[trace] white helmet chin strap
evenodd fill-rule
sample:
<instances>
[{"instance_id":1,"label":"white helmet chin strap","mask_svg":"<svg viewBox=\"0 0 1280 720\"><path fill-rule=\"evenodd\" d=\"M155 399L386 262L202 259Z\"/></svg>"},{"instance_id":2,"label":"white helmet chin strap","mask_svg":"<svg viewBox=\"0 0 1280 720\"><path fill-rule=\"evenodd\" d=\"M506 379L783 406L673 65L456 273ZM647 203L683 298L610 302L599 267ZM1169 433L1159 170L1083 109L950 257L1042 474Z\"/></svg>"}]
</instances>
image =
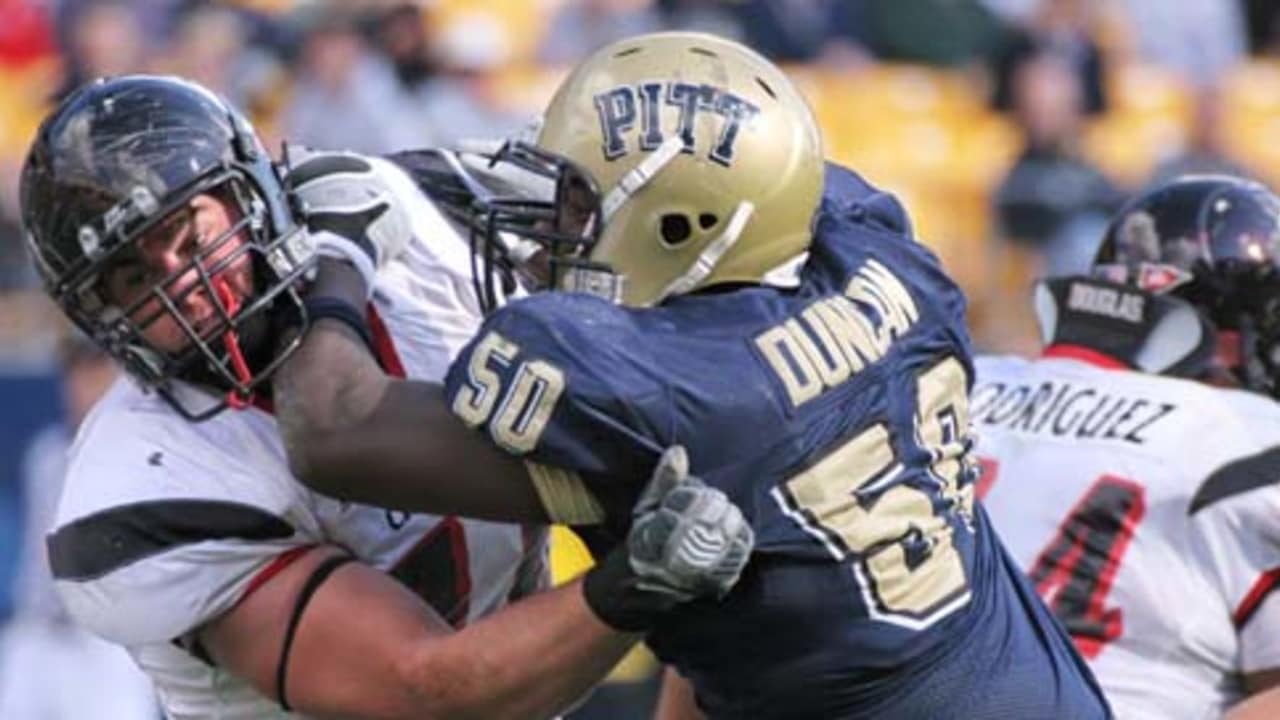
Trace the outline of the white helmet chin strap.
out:
<instances>
[{"instance_id":1,"label":"white helmet chin strap","mask_svg":"<svg viewBox=\"0 0 1280 720\"><path fill-rule=\"evenodd\" d=\"M665 141L653 152L623 176L616 185L605 194L601 204L602 221L606 224L622 205L648 183L655 175L672 161L681 151L683 143L679 136L672 136Z\"/></svg>"},{"instance_id":2,"label":"white helmet chin strap","mask_svg":"<svg viewBox=\"0 0 1280 720\"><path fill-rule=\"evenodd\" d=\"M653 305L670 296L688 293L694 289L708 277L722 258L737 242L754 212L754 204L744 201L739 204L722 232L706 246L686 272L675 279L653 300Z\"/></svg>"}]
</instances>

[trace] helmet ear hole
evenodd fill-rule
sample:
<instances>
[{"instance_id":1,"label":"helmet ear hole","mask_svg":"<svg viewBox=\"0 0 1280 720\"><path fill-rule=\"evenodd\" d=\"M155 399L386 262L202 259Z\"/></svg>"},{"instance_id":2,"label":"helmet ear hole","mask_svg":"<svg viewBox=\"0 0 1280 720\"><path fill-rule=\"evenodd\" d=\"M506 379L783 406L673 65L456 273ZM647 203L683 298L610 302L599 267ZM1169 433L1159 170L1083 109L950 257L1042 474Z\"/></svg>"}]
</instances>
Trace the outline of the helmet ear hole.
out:
<instances>
[{"instance_id":1,"label":"helmet ear hole","mask_svg":"<svg viewBox=\"0 0 1280 720\"><path fill-rule=\"evenodd\" d=\"M698 223L700 228L705 231L710 229L716 225L718 221L718 217L714 214L710 213L703 213L698 215Z\"/></svg>"},{"instance_id":2,"label":"helmet ear hole","mask_svg":"<svg viewBox=\"0 0 1280 720\"><path fill-rule=\"evenodd\" d=\"M692 225L687 215L675 213L669 213L662 216L660 222L660 231L663 243L670 246L677 246L686 242L692 237Z\"/></svg>"}]
</instances>

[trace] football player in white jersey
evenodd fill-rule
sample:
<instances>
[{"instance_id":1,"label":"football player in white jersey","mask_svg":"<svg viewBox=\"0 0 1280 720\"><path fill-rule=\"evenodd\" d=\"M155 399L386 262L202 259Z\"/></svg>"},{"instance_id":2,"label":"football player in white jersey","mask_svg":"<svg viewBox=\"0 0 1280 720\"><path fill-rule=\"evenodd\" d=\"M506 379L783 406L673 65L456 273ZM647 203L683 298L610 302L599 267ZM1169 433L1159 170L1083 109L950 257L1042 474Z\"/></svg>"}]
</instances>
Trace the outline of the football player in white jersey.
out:
<instances>
[{"instance_id":1,"label":"football player in white jersey","mask_svg":"<svg viewBox=\"0 0 1280 720\"><path fill-rule=\"evenodd\" d=\"M979 357L971 407L983 472L978 488L1007 546L1087 657L1119 718L1210 718L1280 680L1280 564L1280 349L1280 199L1259 184L1224 176L1186 176L1144 191L1116 216L1101 243L1091 276L1050 279L1037 286L1035 302L1046 347L1039 358ZM1280 702L1263 711L1280 718Z\"/></svg>"},{"instance_id":2,"label":"football player in white jersey","mask_svg":"<svg viewBox=\"0 0 1280 720\"><path fill-rule=\"evenodd\" d=\"M533 489L509 486L473 514L527 522L522 525L397 512L315 496L293 479L268 398L271 374L293 348L285 333L334 311L299 299L297 288L325 248L393 235L406 247L383 269L367 307L368 341L387 373L437 380L480 322L466 245L410 176L390 160L346 154L315 154L294 167L287 185L243 118L215 95L177 78L127 76L91 83L68 97L41 126L22 173L22 205L30 246L47 289L69 318L118 360L131 378L117 382L86 420L70 454L66 485L48 541L51 569L68 610L79 623L125 648L153 680L168 718L263 718L295 714L352 717L545 717L559 712L597 681L639 637L639 631L677 602L728 590L746 561L752 539L738 512L722 495L687 477L679 451L668 452L636 510L640 533L584 580L542 593L545 516ZM458 450L480 467L507 460L479 440Z\"/></svg>"}]
</instances>

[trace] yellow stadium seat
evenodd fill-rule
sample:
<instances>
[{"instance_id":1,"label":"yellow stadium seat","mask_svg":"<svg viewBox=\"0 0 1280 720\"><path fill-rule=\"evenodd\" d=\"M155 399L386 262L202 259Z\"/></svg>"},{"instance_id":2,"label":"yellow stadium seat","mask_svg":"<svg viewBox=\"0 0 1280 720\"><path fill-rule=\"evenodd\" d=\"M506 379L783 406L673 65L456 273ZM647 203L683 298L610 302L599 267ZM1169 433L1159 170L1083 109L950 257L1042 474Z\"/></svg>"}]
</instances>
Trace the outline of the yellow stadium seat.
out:
<instances>
[{"instance_id":1,"label":"yellow stadium seat","mask_svg":"<svg viewBox=\"0 0 1280 720\"><path fill-rule=\"evenodd\" d=\"M1238 66L1227 73L1221 84L1218 98L1220 135L1224 150L1229 156L1274 186L1280 186L1280 87L1280 60L1255 60Z\"/></svg>"},{"instance_id":2,"label":"yellow stadium seat","mask_svg":"<svg viewBox=\"0 0 1280 720\"><path fill-rule=\"evenodd\" d=\"M516 2L512 0L437 0L428 6L428 24L433 34L438 38L452 23L468 21L470 17L483 16L501 27L508 46L508 61L517 63L528 61L534 57L546 31L555 3L527 1Z\"/></svg>"},{"instance_id":3,"label":"yellow stadium seat","mask_svg":"<svg viewBox=\"0 0 1280 720\"><path fill-rule=\"evenodd\" d=\"M1189 128L1173 118L1154 116L1109 114L1088 125L1084 135L1084 155L1107 175L1122 184L1132 186L1138 185L1147 179L1158 164L1178 153L1186 145Z\"/></svg>"},{"instance_id":4,"label":"yellow stadium seat","mask_svg":"<svg viewBox=\"0 0 1280 720\"><path fill-rule=\"evenodd\" d=\"M1188 126L1193 121L1195 113L1193 91L1177 73L1154 65L1135 63L1129 63L1117 67L1109 73L1106 79L1108 98L1113 111L1126 115L1153 114Z\"/></svg>"},{"instance_id":5,"label":"yellow stadium seat","mask_svg":"<svg viewBox=\"0 0 1280 720\"><path fill-rule=\"evenodd\" d=\"M1085 131L1083 148L1086 156L1108 175L1122 184L1133 185L1142 183L1160 162L1180 152L1185 148L1195 120L1195 98L1191 89L1176 73L1154 66L1142 64L1126 64L1114 69L1107 78L1108 98L1111 106L1105 115L1090 122Z\"/></svg>"},{"instance_id":6,"label":"yellow stadium seat","mask_svg":"<svg viewBox=\"0 0 1280 720\"><path fill-rule=\"evenodd\" d=\"M40 122L51 106L52 95L61 80L61 64L57 59L51 58L15 68L0 67L0 106L5 110L0 115L0 155L12 158L24 156Z\"/></svg>"}]
</instances>

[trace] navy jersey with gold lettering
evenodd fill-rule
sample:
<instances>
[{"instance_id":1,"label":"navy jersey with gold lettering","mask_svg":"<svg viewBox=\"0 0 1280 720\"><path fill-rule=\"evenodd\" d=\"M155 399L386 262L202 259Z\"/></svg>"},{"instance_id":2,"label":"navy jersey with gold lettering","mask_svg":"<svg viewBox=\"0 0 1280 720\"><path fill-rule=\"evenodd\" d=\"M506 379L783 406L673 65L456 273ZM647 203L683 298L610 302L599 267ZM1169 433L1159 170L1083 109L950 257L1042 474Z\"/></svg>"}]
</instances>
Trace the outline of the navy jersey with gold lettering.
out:
<instances>
[{"instance_id":1,"label":"navy jersey with gold lettering","mask_svg":"<svg viewBox=\"0 0 1280 720\"><path fill-rule=\"evenodd\" d=\"M664 446L679 443L688 449L693 471L740 505L757 533L756 551L739 585L723 602L698 601L674 613L648 639L658 654L693 682L701 707L712 717L1091 718L1106 715L1096 687L1066 638L1005 555L973 497L967 393L973 371L962 295L925 248L913 240L901 206L848 171L830 166L812 248L798 288L748 287L672 298L656 309L628 309L581 294L544 293L513 303L491 317L449 372L446 391L454 412L510 452L523 456L545 505L564 522L605 521L605 534L620 538L632 504Z\"/></svg>"}]
</instances>

